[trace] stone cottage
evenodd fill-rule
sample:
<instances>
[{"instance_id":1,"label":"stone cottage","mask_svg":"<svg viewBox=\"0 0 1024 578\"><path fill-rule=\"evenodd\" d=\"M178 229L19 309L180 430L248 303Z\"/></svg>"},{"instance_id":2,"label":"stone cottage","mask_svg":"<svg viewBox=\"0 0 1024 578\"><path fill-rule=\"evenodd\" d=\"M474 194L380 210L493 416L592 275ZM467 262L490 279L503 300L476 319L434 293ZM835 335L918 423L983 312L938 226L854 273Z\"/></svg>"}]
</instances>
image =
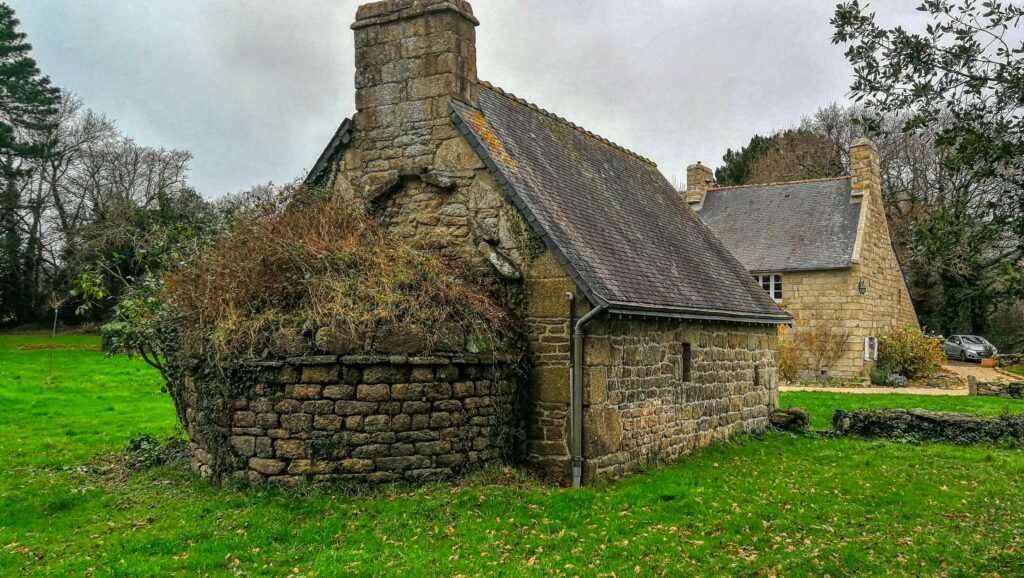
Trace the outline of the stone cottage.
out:
<instances>
[{"instance_id":1,"label":"stone cottage","mask_svg":"<svg viewBox=\"0 0 1024 578\"><path fill-rule=\"evenodd\" d=\"M874 143L861 137L850 146L851 171L848 177L733 187L708 187L712 180L711 169L698 163L688 167L686 198L692 208L747 269L766 293L794 316L794 327L785 337L796 344L802 378L823 376L852 377L864 376L877 358L877 338L898 327L918 324L902 271L892 245L880 188L880 158Z\"/></svg>"},{"instance_id":2,"label":"stone cottage","mask_svg":"<svg viewBox=\"0 0 1024 578\"><path fill-rule=\"evenodd\" d=\"M359 7L355 22L356 114L343 122L308 176L307 183L358 199L395 234L486 274L523 297L507 304L522 318L528 344L521 354L529 373L524 396L522 442L512 456L558 481L575 485L598 476L619 476L638 464L671 459L730 434L763 430L777 398L776 328L791 321L687 205L651 161L477 78L475 32L478 21L465 0L386 0Z\"/></svg>"}]
</instances>

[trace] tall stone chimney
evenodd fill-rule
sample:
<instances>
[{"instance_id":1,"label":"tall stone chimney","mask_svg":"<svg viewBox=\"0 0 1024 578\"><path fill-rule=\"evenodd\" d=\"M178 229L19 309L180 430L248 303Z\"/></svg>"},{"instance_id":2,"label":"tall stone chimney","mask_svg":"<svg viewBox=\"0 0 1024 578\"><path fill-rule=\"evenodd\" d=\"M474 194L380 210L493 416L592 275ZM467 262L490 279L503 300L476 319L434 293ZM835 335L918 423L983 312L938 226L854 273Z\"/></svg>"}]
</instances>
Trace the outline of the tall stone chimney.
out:
<instances>
[{"instance_id":1,"label":"tall stone chimney","mask_svg":"<svg viewBox=\"0 0 1024 578\"><path fill-rule=\"evenodd\" d=\"M448 116L448 106L452 96L476 105L476 61L475 28L479 23L466 0L385 0L359 6L354 24L356 71L356 113L354 121L359 134L361 157L346 162L348 169L361 169L369 184L384 182L398 172L429 167L440 142L459 136Z\"/></svg>"},{"instance_id":2,"label":"tall stone chimney","mask_svg":"<svg viewBox=\"0 0 1024 578\"><path fill-rule=\"evenodd\" d=\"M713 181L713 173L709 167L702 165L699 161L687 167L687 181L686 200L695 210L699 210L705 197L707 189Z\"/></svg>"},{"instance_id":3,"label":"tall stone chimney","mask_svg":"<svg viewBox=\"0 0 1024 578\"><path fill-rule=\"evenodd\" d=\"M881 191L880 158L876 145L869 139L861 137L854 140L850 146L850 160L851 194L854 200L861 199L872 194L880 196Z\"/></svg>"}]
</instances>

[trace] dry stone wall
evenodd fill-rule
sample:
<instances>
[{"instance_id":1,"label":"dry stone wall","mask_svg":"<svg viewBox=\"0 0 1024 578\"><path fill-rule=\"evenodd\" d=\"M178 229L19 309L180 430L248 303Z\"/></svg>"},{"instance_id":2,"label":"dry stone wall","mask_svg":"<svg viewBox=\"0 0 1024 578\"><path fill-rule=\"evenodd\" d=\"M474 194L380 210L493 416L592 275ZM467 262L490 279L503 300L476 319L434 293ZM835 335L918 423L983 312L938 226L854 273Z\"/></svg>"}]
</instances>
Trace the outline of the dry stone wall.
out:
<instances>
[{"instance_id":1,"label":"dry stone wall","mask_svg":"<svg viewBox=\"0 0 1024 578\"><path fill-rule=\"evenodd\" d=\"M491 354L483 356L463 355L406 356L391 355L309 356L278 361L253 362L231 372L234 381L225 385L196 378L185 379L184 420L192 446L194 472L213 481L239 477L251 484L301 482L334 479L376 483L400 481L418 482L443 478L512 458L519 421L520 371L503 355Z\"/></svg>"}]
</instances>

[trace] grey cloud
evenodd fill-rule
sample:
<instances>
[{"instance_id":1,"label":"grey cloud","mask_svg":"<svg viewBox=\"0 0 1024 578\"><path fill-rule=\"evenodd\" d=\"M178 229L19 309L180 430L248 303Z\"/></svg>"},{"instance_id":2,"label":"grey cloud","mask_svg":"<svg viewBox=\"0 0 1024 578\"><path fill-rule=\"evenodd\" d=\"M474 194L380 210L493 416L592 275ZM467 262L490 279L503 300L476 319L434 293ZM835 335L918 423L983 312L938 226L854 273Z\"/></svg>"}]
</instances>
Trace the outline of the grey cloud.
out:
<instances>
[{"instance_id":1,"label":"grey cloud","mask_svg":"<svg viewBox=\"0 0 1024 578\"><path fill-rule=\"evenodd\" d=\"M671 0L471 0L482 25L478 28L479 76L655 160L667 177L683 174L685 165L696 160L715 165L726 148L744 144L753 133L783 128L824 104L845 99L851 73L839 47L830 45L832 1ZM269 180L285 182L308 170L340 121L354 111L352 34L348 27L359 2L350 0L253 1L166 0L12 0L42 68L59 85L82 95L87 105L117 120L121 129L145 145L187 149L194 154L193 181L210 198ZM913 2L882 2L878 12L888 19L904 22L914 18Z\"/></svg>"}]
</instances>

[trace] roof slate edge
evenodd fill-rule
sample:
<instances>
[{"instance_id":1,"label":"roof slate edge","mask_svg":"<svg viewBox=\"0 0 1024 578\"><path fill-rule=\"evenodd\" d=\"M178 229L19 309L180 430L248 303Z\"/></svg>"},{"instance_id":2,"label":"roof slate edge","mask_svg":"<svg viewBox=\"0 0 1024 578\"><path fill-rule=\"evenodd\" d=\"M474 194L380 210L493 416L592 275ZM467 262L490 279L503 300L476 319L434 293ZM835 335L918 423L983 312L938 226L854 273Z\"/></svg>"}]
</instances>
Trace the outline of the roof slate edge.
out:
<instances>
[{"instance_id":1,"label":"roof slate edge","mask_svg":"<svg viewBox=\"0 0 1024 578\"><path fill-rule=\"evenodd\" d=\"M330 164L331 159L351 142L354 128L354 122L352 118L346 118L342 122L332 138L319 157L303 182L307 185L311 185L317 181L322 173Z\"/></svg>"},{"instance_id":2,"label":"roof slate edge","mask_svg":"<svg viewBox=\"0 0 1024 578\"><path fill-rule=\"evenodd\" d=\"M607 305L607 300L597 294L589 285L536 217L507 177L503 173L499 166L479 140L458 112L453 103L449 103L448 110L452 122L478 155L510 201L518 208L532 228L540 237L545 246L550 250L557 260L566 270L575 283L584 293L594 306ZM460 101L465 106L479 110L471 104Z\"/></svg>"},{"instance_id":3,"label":"roof slate edge","mask_svg":"<svg viewBox=\"0 0 1024 578\"><path fill-rule=\"evenodd\" d=\"M746 312L737 312L693 309L628 302L611 302L595 293L569 259L535 216L511 182L502 172L498 164L472 131L451 102L448 107L449 116L456 127L479 156L507 196L523 214L543 242L569 274L572 279L594 306L615 307L619 313L655 317L670 317L684 319L774 325L789 324L793 323L793 317L785 312L781 315L768 315ZM482 113L479 108L459 100L461 104ZM625 153L632 154L627 150L623 149Z\"/></svg>"},{"instance_id":4,"label":"roof slate edge","mask_svg":"<svg viewBox=\"0 0 1024 578\"><path fill-rule=\"evenodd\" d=\"M627 154L653 167L657 168L657 164L652 160L645 157L631 150L608 139L590 131L585 128L578 125L567 119L540 107L534 103L530 102L486 81L480 80L479 85L531 109L547 117L557 121L604 144Z\"/></svg>"}]
</instances>

